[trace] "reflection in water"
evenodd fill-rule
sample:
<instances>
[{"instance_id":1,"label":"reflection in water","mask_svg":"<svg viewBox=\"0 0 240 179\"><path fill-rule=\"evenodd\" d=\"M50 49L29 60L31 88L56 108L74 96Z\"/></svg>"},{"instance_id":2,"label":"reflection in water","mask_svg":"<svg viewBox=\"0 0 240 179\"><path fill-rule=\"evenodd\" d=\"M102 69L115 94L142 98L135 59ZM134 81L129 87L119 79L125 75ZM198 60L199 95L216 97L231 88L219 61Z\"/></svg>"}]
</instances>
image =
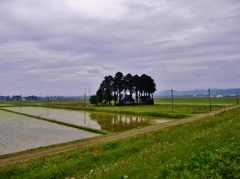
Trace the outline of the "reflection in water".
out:
<instances>
[{"instance_id":1,"label":"reflection in water","mask_svg":"<svg viewBox=\"0 0 240 179\"><path fill-rule=\"evenodd\" d=\"M147 126L145 125L160 123L164 122L168 122L170 120L165 120L157 118L147 116L141 117L143 116L137 116L125 115L109 113L97 112L77 111L69 110L55 109L39 107L21 107L20 109L15 107L8 107L4 108L6 109L18 112L20 111L20 113L27 114L39 117L47 118L53 120L61 121L67 123L96 129L101 130L111 131L113 132L125 130L135 128L142 126Z\"/></svg>"},{"instance_id":2,"label":"reflection in water","mask_svg":"<svg viewBox=\"0 0 240 179\"><path fill-rule=\"evenodd\" d=\"M49 116L49 108L47 108L47 119Z\"/></svg>"},{"instance_id":3,"label":"reflection in water","mask_svg":"<svg viewBox=\"0 0 240 179\"><path fill-rule=\"evenodd\" d=\"M140 117L125 116L121 115L113 114L108 114L94 113L90 113L89 117L93 120L97 121L97 122L101 127L102 130L113 131L120 131L138 127L141 126L145 126L149 124L149 122L146 118Z\"/></svg>"}]
</instances>

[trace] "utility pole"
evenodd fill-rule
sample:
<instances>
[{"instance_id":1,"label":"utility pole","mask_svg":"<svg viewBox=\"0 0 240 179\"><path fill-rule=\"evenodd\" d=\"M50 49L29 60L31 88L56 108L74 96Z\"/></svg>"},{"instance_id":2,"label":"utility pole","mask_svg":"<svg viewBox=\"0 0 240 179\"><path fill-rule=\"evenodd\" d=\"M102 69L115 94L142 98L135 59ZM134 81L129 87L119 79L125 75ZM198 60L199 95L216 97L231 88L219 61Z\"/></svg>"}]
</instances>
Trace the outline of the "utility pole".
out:
<instances>
[{"instance_id":1,"label":"utility pole","mask_svg":"<svg viewBox=\"0 0 240 179\"><path fill-rule=\"evenodd\" d=\"M88 92L87 96L90 96L90 87L88 87Z\"/></svg>"},{"instance_id":2,"label":"utility pole","mask_svg":"<svg viewBox=\"0 0 240 179\"><path fill-rule=\"evenodd\" d=\"M211 99L210 88L208 89L209 95L209 100L210 108L210 112L212 110L211 105Z\"/></svg>"},{"instance_id":3,"label":"utility pole","mask_svg":"<svg viewBox=\"0 0 240 179\"><path fill-rule=\"evenodd\" d=\"M173 89L171 89L171 95L172 107L172 113L173 111Z\"/></svg>"},{"instance_id":4,"label":"utility pole","mask_svg":"<svg viewBox=\"0 0 240 179\"><path fill-rule=\"evenodd\" d=\"M84 106L86 106L86 88L85 88L84 101Z\"/></svg>"},{"instance_id":5,"label":"utility pole","mask_svg":"<svg viewBox=\"0 0 240 179\"><path fill-rule=\"evenodd\" d=\"M21 112L21 95L20 93L19 98L20 110L20 114Z\"/></svg>"},{"instance_id":6,"label":"utility pole","mask_svg":"<svg viewBox=\"0 0 240 179\"><path fill-rule=\"evenodd\" d=\"M237 97L237 105L239 105L238 94L238 90L236 91Z\"/></svg>"},{"instance_id":7,"label":"utility pole","mask_svg":"<svg viewBox=\"0 0 240 179\"><path fill-rule=\"evenodd\" d=\"M20 106L21 108L21 93L19 96L19 100Z\"/></svg>"}]
</instances>

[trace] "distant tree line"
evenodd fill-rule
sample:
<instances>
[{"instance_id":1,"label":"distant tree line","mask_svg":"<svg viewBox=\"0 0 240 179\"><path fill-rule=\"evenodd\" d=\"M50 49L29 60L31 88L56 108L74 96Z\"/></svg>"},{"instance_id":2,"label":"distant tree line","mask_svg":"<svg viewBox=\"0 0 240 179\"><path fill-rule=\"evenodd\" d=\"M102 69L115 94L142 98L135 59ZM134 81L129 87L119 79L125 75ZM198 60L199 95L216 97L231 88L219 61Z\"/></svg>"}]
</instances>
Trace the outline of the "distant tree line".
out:
<instances>
[{"instance_id":1,"label":"distant tree line","mask_svg":"<svg viewBox=\"0 0 240 179\"><path fill-rule=\"evenodd\" d=\"M156 85L153 79L149 76L145 74L143 74L140 76L136 75L132 76L129 72L126 76L125 74L124 76L122 72L117 72L114 77L110 75L109 76L105 76L104 79L100 85L99 89L97 90L96 95L91 96L90 101L95 104L105 102L110 104L113 99L115 105L118 104L122 104L123 94L127 95L132 97L134 94L135 98L135 103L139 103L142 98L144 97L153 100L153 94L156 90Z\"/></svg>"}]
</instances>

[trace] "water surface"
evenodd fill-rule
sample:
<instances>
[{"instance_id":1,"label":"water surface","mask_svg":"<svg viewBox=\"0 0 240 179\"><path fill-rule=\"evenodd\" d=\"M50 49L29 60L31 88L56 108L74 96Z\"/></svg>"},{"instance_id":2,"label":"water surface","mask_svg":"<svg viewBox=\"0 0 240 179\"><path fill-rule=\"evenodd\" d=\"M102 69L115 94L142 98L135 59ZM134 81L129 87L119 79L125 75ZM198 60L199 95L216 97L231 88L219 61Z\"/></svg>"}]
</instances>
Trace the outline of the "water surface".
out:
<instances>
[{"instance_id":1,"label":"water surface","mask_svg":"<svg viewBox=\"0 0 240 179\"><path fill-rule=\"evenodd\" d=\"M77 125L81 126L88 127L100 130L104 130L112 132L120 131L130 129L155 123L160 123L167 122L170 120L168 119L162 119L158 117L141 116L127 115L111 113L97 112L78 111L70 110L58 109L54 109L39 107L8 107L4 109L6 109L14 111L32 115L59 121L63 122Z\"/></svg>"},{"instance_id":2,"label":"water surface","mask_svg":"<svg viewBox=\"0 0 240 179\"><path fill-rule=\"evenodd\" d=\"M45 146L73 141L92 137L100 135L86 131L57 124L44 121L29 117L0 110L0 155L12 153L40 147Z\"/></svg>"}]
</instances>

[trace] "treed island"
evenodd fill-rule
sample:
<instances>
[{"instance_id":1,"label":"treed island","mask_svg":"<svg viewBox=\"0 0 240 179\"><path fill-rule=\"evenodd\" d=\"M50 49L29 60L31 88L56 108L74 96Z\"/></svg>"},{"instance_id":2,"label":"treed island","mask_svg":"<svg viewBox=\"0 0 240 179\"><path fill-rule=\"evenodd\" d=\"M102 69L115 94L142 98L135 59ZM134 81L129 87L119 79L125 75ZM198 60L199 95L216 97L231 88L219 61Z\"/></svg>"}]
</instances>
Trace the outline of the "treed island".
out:
<instances>
[{"instance_id":1,"label":"treed island","mask_svg":"<svg viewBox=\"0 0 240 179\"><path fill-rule=\"evenodd\" d=\"M140 75L142 76L137 75L137 74L133 76L129 72L126 76L125 74L124 76L122 72L117 72L114 77L110 75L109 76L105 76L96 94L90 97L90 102L93 104L104 103L111 104L111 101L114 101L114 105L145 104L154 104L153 94L156 90L156 85L153 78L152 77L145 74ZM133 99L133 95L135 96Z\"/></svg>"}]
</instances>

